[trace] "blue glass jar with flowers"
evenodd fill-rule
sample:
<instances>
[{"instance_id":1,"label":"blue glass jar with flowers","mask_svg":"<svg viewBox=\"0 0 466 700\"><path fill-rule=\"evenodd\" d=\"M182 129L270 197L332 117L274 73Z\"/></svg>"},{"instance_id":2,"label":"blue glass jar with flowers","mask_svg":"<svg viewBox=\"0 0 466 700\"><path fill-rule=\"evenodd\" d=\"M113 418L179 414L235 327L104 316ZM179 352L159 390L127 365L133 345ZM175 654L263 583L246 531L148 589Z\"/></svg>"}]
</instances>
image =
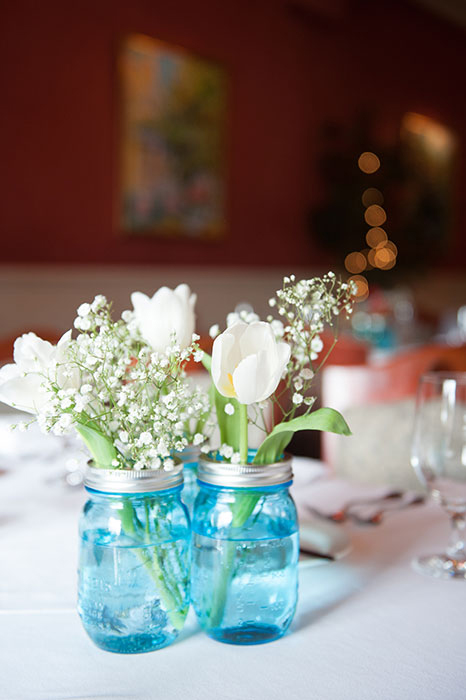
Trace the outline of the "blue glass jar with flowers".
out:
<instances>
[{"instance_id":1,"label":"blue glass jar with flowers","mask_svg":"<svg viewBox=\"0 0 466 700\"><path fill-rule=\"evenodd\" d=\"M218 641L235 644L255 644L273 641L285 633L293 619L297 603L299 540L296 508L288 490L292 482L291 459L287 456L277 463L264 466L233 464L205 457L200 460L198 475L200 491L196 501L192 529L193 554L192 569L192 602L201 626L208 635Z\"/></svg>"},{"instance_id":2,"label":"blue glass jar with flowers","mask_svg":"<svg viewBox=\"0 0 466 700\"><path fill-rule=\"evenodd\" d=\"M150 298L136 291L132 296L134 310L125 311L119 320L112 319L111 306L102 294L79 306L74 324L76 336L69 330L55 346L32 333L25 334L15 342L14 363L0 369L0 400L33 415L42 430L60 435L75 430L88 448L92 461L85 481L90 495L81 522L81 548L79 590L79 608L83 623L91 638L101 647L110 651L132 653L156 649L173 641L184 623L189 599L189 520L186 508L181 502L182 468L172 457L187 447L185 422L200 420L207 400L201 401L198 387L193 389L186 376L185 367L190 358L198 362L203 358L194 332L194 297L186 285L180 285L173 291L164 286Z\"/></svg>"},{"instance_id":3,"label":"blue glass jar with flowers","mask_svg":"<svg viewBox=\"0 0 466 700\"><path fill-rule=\"evenodd\" d=\"M126 470L88 468L84 482L89 495L80 522L80 550L78 580L78 611L86 632L97 646L107 651L122 653L138 653L152 651L166 646L175 640L184 625L189 606L190 563L189 559L190 529L188 514L180 498L182 486L182 464L168 471L158 469Z\"/></svg>"},{"instance_id":4,"label":"blue glass jar with flowers","mask_svg":"<svg viewBox=\"0 0 466 700\"><path fill-rule=\"evenodd\" d=\"M320 336L326 325L333 329L336 343L339 317L351 314L353 289L351 284L337 281L331 272L322 277L296 282L294 276L284 279L283 286L269 303L277 309L283 320L270 317L264 323L253 313L229 315L227 329L215 338L211 358L204 356L204 365L211 370L221 446L209 459L201 459L198 472L200 490L194 506L193 533L192 601L200 624L209 635L218 641L236 644L256 644L275 640L284 634L292 621L297 601L297 572L299 545L296 511L288 491L292 477L290 458L283 453L294 433L301 430L319 430L348 435L350 431L343 417L331 408L313 409L312 381L327 357L318 359L324 345ZM265 433L257 450L251 451L248 445L250 423Z\"/></svg>"}]
</instances>

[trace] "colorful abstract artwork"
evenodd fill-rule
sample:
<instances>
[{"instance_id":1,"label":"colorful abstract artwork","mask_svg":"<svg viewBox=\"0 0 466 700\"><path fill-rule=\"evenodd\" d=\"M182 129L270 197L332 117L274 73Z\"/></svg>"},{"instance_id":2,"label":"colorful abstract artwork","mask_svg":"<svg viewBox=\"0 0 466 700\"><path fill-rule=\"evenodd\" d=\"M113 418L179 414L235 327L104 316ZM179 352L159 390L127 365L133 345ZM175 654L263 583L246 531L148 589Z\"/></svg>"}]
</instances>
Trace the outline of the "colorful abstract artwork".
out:
<instances>
[{"instance_id":1,"label":"colorful abstract artwork","mask_svg":"<svg viewBox=\"0 0 466 700\"><path fill-rule=\"evenodd\" d=\"M127 235L144 234L172 237L215 238L223 236L225 231L225 124L227 91L225 71L215 63L199 58L181 49L143 35L130 35L124 40L119 57L121 113L119 153L120 163L120 194L118 210L120 230Z\"/></svg>"}]
</instances>

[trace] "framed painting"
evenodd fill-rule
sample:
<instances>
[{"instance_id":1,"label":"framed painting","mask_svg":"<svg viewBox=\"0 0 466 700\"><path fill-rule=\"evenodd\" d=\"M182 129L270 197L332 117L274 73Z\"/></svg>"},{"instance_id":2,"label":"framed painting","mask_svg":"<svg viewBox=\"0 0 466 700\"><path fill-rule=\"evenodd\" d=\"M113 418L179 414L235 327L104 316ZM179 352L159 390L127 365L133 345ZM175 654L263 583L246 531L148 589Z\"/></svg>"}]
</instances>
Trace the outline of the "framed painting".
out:
<instances>
[{"instance_id":1,"label":"framed painting","mask_svg":"<svg viewBox=\"0 0 466 700\"><path fill-rule=\"evenodd\" d=\"M147 235L206 239L223 237L225 230L225 132L227 89L226 73L222 67L179 48L144 35L129 35L122 43L119 56L119 72L121 103L119 145L120 174L118 212L119 229L126 235Z\"/></svg>"}]
</instances>

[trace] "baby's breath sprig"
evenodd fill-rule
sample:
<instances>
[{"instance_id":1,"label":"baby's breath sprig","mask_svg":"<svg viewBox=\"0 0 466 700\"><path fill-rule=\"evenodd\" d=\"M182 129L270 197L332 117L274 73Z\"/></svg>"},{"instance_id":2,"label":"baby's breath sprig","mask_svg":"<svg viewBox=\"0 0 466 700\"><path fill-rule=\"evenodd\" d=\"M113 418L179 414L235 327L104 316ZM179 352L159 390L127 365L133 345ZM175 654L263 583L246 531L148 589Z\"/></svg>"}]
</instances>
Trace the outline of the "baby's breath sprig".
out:
<instances>
[{"instance_id":1,"label":"baby's breath sprig","mask_svg":"<svg viewBox=\"0 0 466 700\"><path fill-rule=\"evenodd\" d=\"M323 276L296 281L294 275L284 278L282 287L269 302L270 307L276 308L282 320L274 319L271 314L267 319L271 324L277 337L288 343L291 348L290 358L284 377L284 387L271 398L280 408L283 414L283 420L291 420L300 406L305 406L304 415L311 411L315 400L312 390L314 377L326 361L337 341L338 335L338 322L341 316L348 318L352 313L355 290L353 282L341 282L331 271ZM327 326L332 332L333 340L324 357L319 357L324 347L321 335ZM283 407L282 396L291 394L291 407Z\"/></svg>"}]
</instances>

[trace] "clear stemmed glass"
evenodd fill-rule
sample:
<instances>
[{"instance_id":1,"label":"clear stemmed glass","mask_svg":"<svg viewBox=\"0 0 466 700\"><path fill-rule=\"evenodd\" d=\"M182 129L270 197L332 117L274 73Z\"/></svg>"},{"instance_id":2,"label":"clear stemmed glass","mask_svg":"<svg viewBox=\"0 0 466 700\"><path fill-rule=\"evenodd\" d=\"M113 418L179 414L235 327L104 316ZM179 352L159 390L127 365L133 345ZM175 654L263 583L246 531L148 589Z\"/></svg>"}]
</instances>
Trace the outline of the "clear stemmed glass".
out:
<instances>
[{"instance_id":1,"label":"clear stemmed glass","mask_svg":"<svg viewBox=\"0 0 466 700\"><path fill-rule=\"evenodd\" d=\"M444 578L458 577L466 579L466 373L431 372L421 377L417 397L415 421L411 454L411 463L422 483L426 485L434 501L441 505L451 517L452 533L450 543L444 554L436 554L415 559L412 564L416 570L427 575Z\"/></svg>"}]
</instances>

